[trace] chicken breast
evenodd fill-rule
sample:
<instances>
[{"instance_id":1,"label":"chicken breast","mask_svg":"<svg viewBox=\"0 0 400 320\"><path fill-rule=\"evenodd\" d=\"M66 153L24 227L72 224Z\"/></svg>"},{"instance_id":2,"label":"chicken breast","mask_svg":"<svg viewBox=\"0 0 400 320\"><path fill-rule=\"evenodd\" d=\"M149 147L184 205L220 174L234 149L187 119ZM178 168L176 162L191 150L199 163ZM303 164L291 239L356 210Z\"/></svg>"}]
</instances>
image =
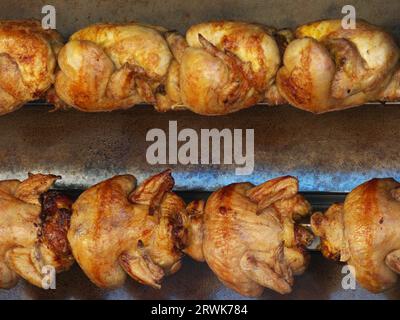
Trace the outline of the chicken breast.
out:
<instances>
[{"instance_id":1,"label":"chicken breast","mask_svg":"<svg viewBox=\"0 0 400 320\"><path fill-rule=\"evenodd\" d=\"M0 22L0 115L11 112L19 108L26 102L40 98L51 86L54 82L57 55L62 45L63 40L59 34L53 30L46 30L42 29L40 22L32 20L4 20Z\"/></svg>"},{"instance_id":2,"label":"chicken breast","mask_svg":"<svg viewBox=\"0 0 400 320\"><path fill-rule=\"evenodd\" d=\"M68 238L75 258L87 276L98 286L104 288L115 288L120 286L124 283L127 273L134 279L143 284L158 288L163 277L179 270L181 263L182 251L185 247L187 235L187 220L185 204L181 198L171 192L174 184L170 170L147 179L136 189L136 179L130 175L115 176L90 188L83 193L73 205L73 213Z\"/></svg>"},{"instance_id":3,"label":"chicken breast","mask_svg":"<svg viewBox=\"0 0 400 320\"><path fill-rule=\"evenodd\" d=\"M52 267L57 273L69 269L74 260L67 239L67 232L69 225L72 201L67 197L55 191L47 191L59 177L53 175L31 174L28 179L22 182L16 180L0 181L0 288L11 288L18 282L18 275L36 286L41 287L44 276L42 267Z\"/></svg>"},{"instance_id":4,"label":"chicken breast","mask_svg":"<svg viewBox=\"0 0 400 320\"><path fill-rule=\"evenodd\" d=\"M290 43L285 51L282 68L278 71L277 82L279 91L288 102L298 108L316 113L320 113L357 106L368 102L382 99L382 92L388 85L394 73L397 69L399 58L399 50L392 37L381 29L361 20L357 20L356 29L342 29L341 20L325 20L301 26L295 31L296 39Z\"/></svg>"},{"instance_id":5,"label":"chicken breast","mask_svg":"<svg viewBox=\"0 0 400 320\"><path fill-rule=\"evenodd\" d=\"M173 60L173 56L165 37L167 33L164 28L136 23L129 23L125 24L96 24L83 29L73 34L68 42L61 50L58 61L61 70L58 72L55 86L57 95L63 102L80 110L88 112L103 111L109 111L128 108L139 103L150 103L157 106L159 99L161 104L166 104L165 82L167 77L167 73Z\"/></svg>"},{"instance_id":6,"label":"chicken breast","mask_svg":"<svg viewBox=\"0 0 400 320\"><path fill-rule=\"evenodd\" d=\"M400 272L400 236L399 232L400 224L400 183L390 178L384 179L373 179L359 186L347 195L344 204L334 204L325 214L319 213L312 214L311 225L313 230L316 235L321 237L322 247L324 256L342 261L354 267L356 278L360 285L372 292L379 293L394 286Z\"/></svg>"},{"instance_id":7,"label":"chicken breast","mask_svg":"<svg viewBox=\"0 0 400 320\"><path fill-rule=\"evenodd\" d=\"M282 294L291 292L293 281L293 275L298 275L304 272L308 264L309 257L304 247L312 241L312 234L302 227L295 224L295 220L306 215L310 212L310 205L303 197L298 194L298 184L297 179L290 177L282 177L265 182L257 187L247 183L232 184L213 193L208 200L204 210L203 227L199 228L199 216L204 204L200 202L193 203L188 210L192 212L191 217L189 244L186 252L198 260L204 259L217 276L225 285L243 295L253 297L261 295L265 286ZM194 236L196 231L203 236Z\"/></svg>"}]
</instances>

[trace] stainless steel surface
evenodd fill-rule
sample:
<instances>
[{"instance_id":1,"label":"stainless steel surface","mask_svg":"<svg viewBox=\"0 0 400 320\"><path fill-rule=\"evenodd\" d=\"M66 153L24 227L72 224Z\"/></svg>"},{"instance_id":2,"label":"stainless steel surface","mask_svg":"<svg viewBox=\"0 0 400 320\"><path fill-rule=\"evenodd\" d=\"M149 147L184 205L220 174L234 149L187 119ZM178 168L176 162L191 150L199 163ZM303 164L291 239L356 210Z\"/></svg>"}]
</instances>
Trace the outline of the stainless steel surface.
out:
<instances>
[{"instance_id":1,"label":"stainless steel surface","mask_svg":"<svg viewBox=\"0 0 400 320\"><path fill-rule=\"evenodd\" d=\"M15 178L23 179L29 171L51 172L64 176L59 186L65 188L84 188L116 174L131 173L141 180L168 167L173 169L177 190L202 190L211 191L229 183L247 180L257 184L277 176L289 174L299 177L301 191L347 192L359 184L373 177L393 177L400 179L399 143L400 139L400 107L395 105L386 106L370 105L362 107L317 116L288 106L274 107L256 107L223 117L205 117L186 112L181 112L161 114L146 106L136 107L127 111L90 114L74 111L48 113L49 108L28 106L14 113L0 117L0 179ZM253 128L255 132L255 168L253 174L246 176L235 176L235 165L149 165L146 160L146 150L151 143L146 141L146 134L149 129L156 128L167 130L170 120L176 120L180 129L189 127L197 130L210 128Z\"/></svg>"}]
</instances>

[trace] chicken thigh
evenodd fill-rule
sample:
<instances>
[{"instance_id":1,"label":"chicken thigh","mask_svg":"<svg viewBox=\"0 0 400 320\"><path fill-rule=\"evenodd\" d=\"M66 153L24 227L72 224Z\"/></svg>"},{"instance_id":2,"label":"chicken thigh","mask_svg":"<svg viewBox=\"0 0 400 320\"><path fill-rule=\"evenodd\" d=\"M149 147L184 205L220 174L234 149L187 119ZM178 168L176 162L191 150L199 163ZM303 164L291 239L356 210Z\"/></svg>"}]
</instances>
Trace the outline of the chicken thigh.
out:
<instances>
[{"instance_id":1,"label":"chicken thigh","mask_svg":"<svg viewBox=\"0 0 400 320\"><path fill-rule=\"evenodd\" d=\"M53 30L46 30L42 29L40 22L32 20L5 20L0 22L0 115L11 112L19 108L26 102L40 98L50 88L54 81L57 55L62 45L63 40L59 34Z\"/></svg>"},{"instance_id":2,"label":"chicken thigh","mask_svg":"<svg viewBox=\"0 0 400 320\"><path fill-rule=\"evenodd\" d=\"M67 197L55 191L47 191L59 177L53 175L31 174L28 179L22 182L15 180L0 181L0 288L11 288L18 282L18 275L36 286L41 287L44 276L42 273L43 267L49 266L60 272L68 269L74 262L67 239L67 232L69 225L72 201Z\"/></svg>"},{"instance_id":3,"label":"chicken thigh","mask_svg":"<svg viewBox=\"0 0 400 320\"><path fill-rule=\"evenodd\" d=\"M200 227L199 219L204 206L203 202L196 202L188 206L188 212L191 223L188 240L189 244L185 252L200 261L204 259L222 282L230 288L245 296L260 296L265 286L282 294L291 292L293 281L293 276L303 273L307 266L309 257L304 247L312 241L313 237L309 231L295 223L297 219L306 215L310 212L310 205L298 192L298 180L289 176L271 180L257 186L247 183L232 184L213 193L208 200L204 210L202 227Z\"/></svg>"},{"instance_id":4,"label":"chicken thigh","mask_svg":"<svg viewBox=\"0 0 400 320\"><path fill-rule=\"evenodd\" d=\"M400 270L400 183L390 178L384 179L373 179L359 186L347 195L344 204L336 204L330 207L325 214L319 213L312 214L311 223L313 232L321 238L322 253L327 257L345 262L353 267L357 281L365 288L374 293L378 293L395 286Z\"/></svg>"},{"instance_id":5,"label":"chicken thigh","mask_svg":"<svg viewBox=\"0 0 400 320\"><path fill-rule=\"evenodd\" d=\"M121 286L125 281L126 273L139 282L160 289L160 282L165 275L174 273L180 268L182 253L186 243L187 233L187 220L185 204L181 198L171 192L174 182L169 170L147 179L136 189L136 179L130 175L115 176L92 187L85 191L73 205L73 214L68 237L75 258L88 277L98 286L104 288L115 288Z\"/></svg>"},{"instance_id":6,"label":"chicken thigh","mask_svg":"<svg viewBox=\"0 0 400 320\"><path fill-rule=\"evenodd\" d=\"M399 49L391 36L383 30L364 21L357 20L356 29L342 29L341 20L325 20L301 26L295 31L296 39L289 44L284 54L283 65L277 75L277 83L279 91L287 101L295 107L316 113L320 113L347 108L382 99L382 95L389 99L390 93L382 94L383 90L387 87L399 63Z\"/></svg>"}]
</instances>

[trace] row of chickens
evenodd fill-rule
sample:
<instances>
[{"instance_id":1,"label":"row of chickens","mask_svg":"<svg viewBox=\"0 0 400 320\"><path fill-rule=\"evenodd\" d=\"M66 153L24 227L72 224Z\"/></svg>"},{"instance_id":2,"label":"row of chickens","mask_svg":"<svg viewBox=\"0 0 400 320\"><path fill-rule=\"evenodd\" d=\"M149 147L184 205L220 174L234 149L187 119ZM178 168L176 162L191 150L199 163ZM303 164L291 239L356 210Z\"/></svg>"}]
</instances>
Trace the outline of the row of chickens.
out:
<instances>
[{"instance_id":1,"label":"row of chickens","mask_svg":"<svg viewBox=\"0 0 400 320\"><path fill-rule=\"evenodd\" d=\"M10 180L0 182L0 288L12 288L20 276L36 286L42 287L43 266L53 266L57 272L68 270L75 260L93 283L102 288L115 288L121 286L128 275L143 284L159 288L164 277L180 270L182 256L186 254L199 261L205 261L222 282L244 296L260 296L265 286L282 294L291 293L295 275L303 274L309 262L309 255L306 249L314 237L310 230L298 223L299 219L311 214L311 206L298 192L298 180L289 176L274 179L257 186L247 183L232 184L213 193L207 201L195 201L186 206L183 200L172 191L174 182L169 169L146 180L137 187L135 176L121 174L85 190L74 203L59 191L50 190L54 182L61 177L32 173L26 181ZM353 265L358 283L372 292L380 292L395 286L400 267L400 184L392 179L373 179L359 186L347 195L344 204L333 204L325 214L315 212L311 217L312 232L321 238L321 251L327 257Z\"/></svg>"},{"instance_id":2,"label":"row of chickens","mask_svg":"<svg viewBox=\"0 0 400 320\"><path fill-rule=\"evenodd\" d=\"M300 26L293 32L287 29L278 30L260 24L229 21L203 23L190 27L185 37L174 31L170 31L161 27L136 23L120 24L95 24L73 34L65 45L60 35L55 30L43 30L37 21L0 21L0 114L12 112L30 100L45 97L58 108L74 108L87 112L109 111L128 108L140 103L152 104L159 111L187 108L196 113L206 115L221 115L231 113L258 103L273 105L289 103L298 108L316 113L320 113L357 106L373 101L400 101L400 51L393 38L383 30L362 20L358 20L355 29L343 29L340 20L325 20Z\"/></svg>"}]
</instances>

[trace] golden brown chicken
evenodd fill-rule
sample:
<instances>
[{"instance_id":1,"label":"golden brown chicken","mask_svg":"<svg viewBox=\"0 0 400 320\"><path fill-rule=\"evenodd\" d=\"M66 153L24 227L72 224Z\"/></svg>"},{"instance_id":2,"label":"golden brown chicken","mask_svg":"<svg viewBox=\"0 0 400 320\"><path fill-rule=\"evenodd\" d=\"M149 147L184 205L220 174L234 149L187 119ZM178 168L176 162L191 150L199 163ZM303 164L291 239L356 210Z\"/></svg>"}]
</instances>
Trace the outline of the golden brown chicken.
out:
<instances>
[{"instance_id":1,"label":"golden brown chicken","mask_svg":"<svg viewBox=\"0 0 400 320\"><path fill-rule=\"evenodd\" d=\"M321 237L321 250L325 257L342 261L354 267L356 279L363 287L374 293L378 293L395 286L400 270L400 183L390 178L384 179L373 179L359 186L347 195L344 204L336 204L330 207L325 214L319 213L312 214L311 225L315 234Z\"/></svg>"},{"instance_id":2,"label":"golden brown chicken","mask_svg":"<svg viewBox=\"0 0 400 320\"><path fill-rule=\"evenodd\" d=\"M291 292L293 281L293 275L298 275L304 272L308 264L309 257L304 247L312 241L313 236L304 228L294 223L297 219L306 215L310 212L310 205L298 192L298 180L288 176L271 180L257 186L247 183L232 184L213 193L208 200L204 210L203 226L200 219L204 205L201 201L193 203L188 207L188 212L191 223L188 240L189 245L185 252L200 261L205 260L221 281L230 288L245 296L260 296L265 286L282 294Z\"/></svg>"},{"instance_id":3,"label":"golden brown chicken","mask_svg":"<svg viewBox=\"0 0 400 320\"><path fill-rule=\"evenodd\" d=\"M398 69L393 76L390 82L389 83L380 94L379 99L379 101L386 102L399 102L400 100L400 68L398 68Z\"/></svg>"},{"instance_id":4,"label":"golden brown chicken","mask_svg":"<svg viewBox=\"0 0 400 320\"><path fill-rule=\"evenodd\" d=\"M300 26L295 33L297 39L289 44L284 54L283 67L278 71L277 83L279 91L287 101L295 107L316 113L321 113L361 105L369 101L382 100L382 92L388 85L399 63L399 49L390 35L381 29L358 19L355 29L342 29L341 20L326 20ZM391 95L385 93L386 99Z\"/></svg>"},{"instance_id":5,"label":"golden brown chicken","mask_svg":"<svg viewBox=\"0 0 400 320\"><path fill-rule=\"evenodd\" d=\"M160 27L134 23L126 24L96 24L83 29L73 34L68 42L60 52L58 60L60 70L57 74L55 86L58 97L64 102L69 105L86 112L105 111L128 108L139 103L149 103L157 105L159 99L165 104L165 83L168 71L173 60L173 56L165 38L167 34L166 30Z\"/></svg>"},{"instance_id":6,"label":"golden brown chicken","mask_svg":"<svg viewBox=\"0 0 400 320\"><path fill-rule=\"evenodd\" d=\"M36 286L42 287L43 273L43 267L52 267L58 272L66 270L73 264L73 259L67 239L67 234L71 213L71 200L55 191L47 191L59 177L53 175L31 174L28 179L22 182L15 180L0 181L0 288L11 288L18 282L18 275Z\"/></svg>"},{"instance_id":7,"label":"golden brown chicken","mask_svg":"<svg viewBox=\"0 0 400 320\"><path fill-rule=\"evenodd\" d=\"M92 187L85 191L73 205L73 214L68 237L75 258L85 273L97 286L105 288L114 288L120 286L124 283L127 273L133 278L143 284L149 285L155 288L160 288L160 282L165 275L175 273L181 266L182 250L185 246L187 235L187 219L184 201L171 191L174 183L169 170L145 180L140 186L136 189L136 179L130 175L115 176Z\"/></svg>"},{"instance_id":8,"label":"golden brown chicken","mask_svg":"<svg viewBox=\"0 0 400 320\"><path fill-rule=\"evenodd\" d=\"M262 25L241 22L222 21L216 22L202 23L191 27L186 34L186 42L182 39L177 40L180 45L173 50L176 60L169 76L169 82L174 89L166 92L171 97L170 91L174 92L175 99L193 112L205 115L221 115L237 111L251 106L263 100L267 91L273 84L281 61L279 49L275 36L276 30Z\"/></svg>"},{"instance_id":9,"label":"golden brown chicken","mask_svg":"<svg viewBox=\"0 0 400 320\"><path fill-rule=\"evenodd\" d=\"M19 108L26 102L40 98L52 85L55 77L56 59L57 54L61 47L63 42L61 37L55 30L46 30L42 29L40 22L32 20L5 20L0 22L0 115L11 112Z\"/></svg>"}]
</instances>

